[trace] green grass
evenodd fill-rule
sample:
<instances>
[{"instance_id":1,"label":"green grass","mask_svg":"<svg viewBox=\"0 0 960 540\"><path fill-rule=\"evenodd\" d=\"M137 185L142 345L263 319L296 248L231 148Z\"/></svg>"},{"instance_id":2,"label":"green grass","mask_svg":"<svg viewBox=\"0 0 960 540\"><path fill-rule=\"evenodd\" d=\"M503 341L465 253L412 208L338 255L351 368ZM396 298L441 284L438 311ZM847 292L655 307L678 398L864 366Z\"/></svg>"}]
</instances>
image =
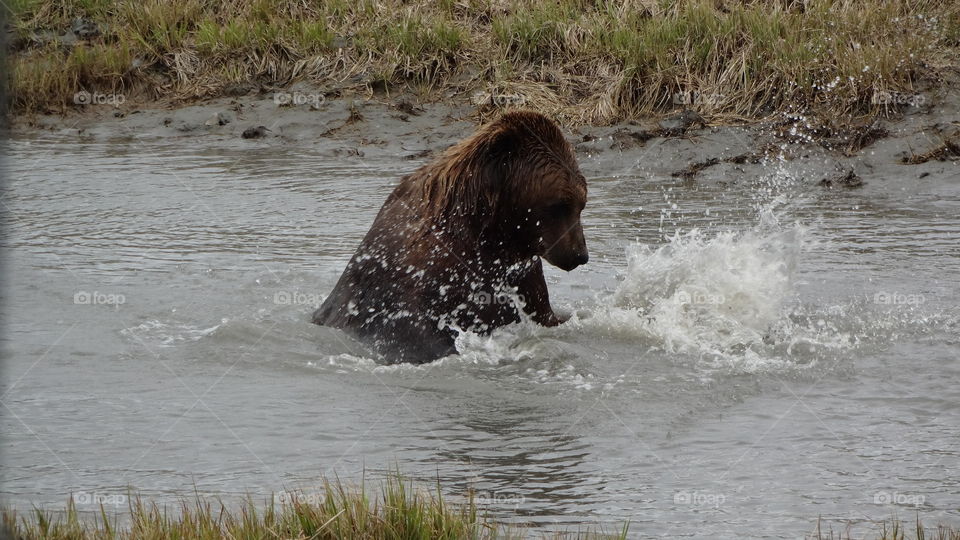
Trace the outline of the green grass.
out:
<instances>
[{"instance_id":1,"label":"green grass","mask_svg":"<svg viewBox=\"0 0 960 540\"><path fill-rule=\"evenodd\" d=\"M360 93L374 89L432 88L439 97L456 88L465 99L474 91L508 87L532 89L527 104L575 121L610 122L674 110L676 92L694 92L712 97L690 106L713 118L755 118L786 111L829 117L892 114L897 107L871 99L880 92L917 93L960 57L960 4L952 0L741 0L620 1L616 0L430 0L412 5L401 0L321 0L313 3L294 0L144 0L140 2L113 2L106 0L12 0L4 8L19 40L9 56L12 108L14 112L68 111L75 91L126 92L130 98L187 100L220 95L229 84L241 81L276 88L301 79ZM103 34L89 41L62 45L42 36L67 33L76 16L96 21ZM466 78L473 87L459 87Z\"/></svg>"},{"instance_id":2,"label":"green grass","mask_svg":"<svg viewBox=\"0 0 960 540\"><path fill-rule=\"evenodd\" d=\"M927 528L920 522L919 517L911 523L904 522L895 517L877 525L873 534L855 537L848 531L834 532L831 527L824 531L822 522L818 521L817 528L814 534L810 536L811 540L852 540L856 539L889 540L960 540L960 530L948 526L940 525L935 528Z\"/></svg>"},{"instance_id":3,"label":"green grass","mask_svg":"<svg viewBox=\"0 0 960 540\"><path fill-rule=\"evenodd\" d=\"M20 540L89 540L193 539L202 540L225 539L354 539L415 540L506 539L527 537L521 529L503 526L484 515L471 495L463 504L454 504L444 500L438 486L430 490L419 488L395 475L390 475L374 494L365 485L351 489L338 482L325 482L319 495L289 494L275 505L271 499L260 505L249 499L234 509L219 499L208 499L198 496L173 507L160 506L135 497L129 499L126 510L119 512L107 511L101 504L97 511L80 513L71 498L63 512L38 510L22 513L7 509L2 512L2 537ZM606 535L589 532L563 533L539 537L573 539L626 538L627 529L626 525L618 534Z\"/></svg>"},{"instance_id":4,"label":"green grass","mask_svg":"<svg viewBox=\"0 0 960 540\"><path fill-rule=\"evenodd\" d=\"M250 498L232 504L215 497L196 496L173 505L158 505L135 495L125 499L119 508L107 508L101 503L89 511L80 511L72 497L61 511L35 509L23 513L9 508L0 509L0 537L18 540L108 540L175 539L187 540L242 539L305 539L328 540L338 539L399 540L467 539L482 540L533 538L576 540L625 539L629 537L629 522L612 535L588 530L534 533L519 526L503 525L481 508L472 493L467 493L462 502L454 503L443 497L439 484L428 487L417 485L392 472L373 489L365 480L360 486L348 487L340 482L324 481L317 493L287 492L259 503ZM918 518L906 523L894 517L867 527L861 522L838 526L838 531L818 520L812 534L804 537L817 540L960 540L960 530L949 526L925 527ZM854 528L861 530L869 528L870 532L851 533Z\"/></svg>"}]
</instances>

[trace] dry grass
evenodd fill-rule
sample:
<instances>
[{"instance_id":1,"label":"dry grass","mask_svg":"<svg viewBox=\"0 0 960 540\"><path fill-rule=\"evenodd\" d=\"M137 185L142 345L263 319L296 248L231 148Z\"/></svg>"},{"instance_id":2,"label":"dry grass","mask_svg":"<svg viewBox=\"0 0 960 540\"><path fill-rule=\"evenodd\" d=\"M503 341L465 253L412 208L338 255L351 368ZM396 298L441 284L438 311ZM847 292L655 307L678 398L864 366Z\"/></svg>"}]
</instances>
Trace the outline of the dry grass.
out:
<instances>
[{"instance_id":1,"label":"dry grass","mask_svg":"<svg viewBox=\"0 0 960 540\"><path fill-rule=\"evenodd\" d=\"M416 4L397 0L141 0L8 0L15 37L9 61L14 112L62 111L72 106L74 92L124 93L129 97L182 100L218 96L239 83L270 90L302 79L339 92L413 91L428 99L456 93L466 100L478 92L521 97L504 103L491 100L491 108L521 102L575 122L605 123L676 109L678 100L712 118L759 118L783 110L825 116L864 116L893 112L901 102L876 96L915 96L938 69L956 62L960 48L960 4L952 0L683 0L676 2L645 0L431 0ZM78 16L96 22L101 35L75 41L59 39Z\"/></svg>"}]
</instances>

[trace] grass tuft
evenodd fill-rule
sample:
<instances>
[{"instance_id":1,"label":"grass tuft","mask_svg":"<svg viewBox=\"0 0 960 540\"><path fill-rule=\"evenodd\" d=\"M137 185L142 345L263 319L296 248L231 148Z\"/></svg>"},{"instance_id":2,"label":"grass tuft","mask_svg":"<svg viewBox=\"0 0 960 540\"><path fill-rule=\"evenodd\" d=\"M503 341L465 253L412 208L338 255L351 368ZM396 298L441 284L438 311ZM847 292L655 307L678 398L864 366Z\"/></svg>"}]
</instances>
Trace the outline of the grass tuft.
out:
<instances>
[{"instance_id":1,"label":"grass tuft","mask_svg":"<svg viewBox=\"0 0 960 540\"><path fill-rule=\"evenodd\" d=\"M889 520L879 523L874 534L869 536L859 536L855 538L879 540L960 540L960 530L946 525L939 525L934 529L925 528L918 516L913 523L906 523L895 517ZM812 540L854 540L854 537L847 526L847 531L833 532L832 527L824 532L822 520L818 520L817 526L813 534L808 537Z\"/></svg>"},{"instance_id":2,"label":"grass tuft","mask_svg":"<svg viewBox=\"0 0 960 540\"><path fill-rule=\"evenodd\" d=\"M956 67L960 51L960 4L952 0L683 0L676 2L597 0L428 0L415 5L399 0L301 2L294 0L145 0L141 2L111 2L107 0L13 0L5 4L14 37L9 58L14 112L64 111L73 106L72 95L79 90L107 92L121 88L133 98L187 100L221 95L234 82L278 88L300 79L359 93L393 89L434 89L436 96L508 88L534 88L524 104L554 112L568 121L611 122L688 107L716 119L762 118L780 112L836 117L863 117L895 114L904 104L877 96L921 96L945 68ZM98 32L72 37L77 18L94 23ZM696 97L678 101L677 95Z\"/></svg>"},{"instance_id":3,"label":"grass tuft","mask_svg":"<svg viewBox=\"0 0 960 540\"><path fill-rule=\"evenodd\" d=\"M18 540L109 540L177 538L187 540L239 539L343 539L348 538L421 540L498 539L522 538L522 531L501 525L482 514L471 495L463 504L453 504L444 500L438 485L435 491L427 491L395 474L387 477L376 493L370 493L364 485L352 489L339 482L324 482L319 494L285 493L276 505L271 499L261 506L249 499L233 509L219 499L197 497L170 508L147 502L137 496L131 498L125 511L111 515L101 505L98 511L80 513L71 498L63 512L35 510L23 514L10 509L2 510L1 536ZM588 532L558 533L554 538L575 539L626 538L627 529L625 525L619 534L609 535Z\"/></svg>"}]
</instances>

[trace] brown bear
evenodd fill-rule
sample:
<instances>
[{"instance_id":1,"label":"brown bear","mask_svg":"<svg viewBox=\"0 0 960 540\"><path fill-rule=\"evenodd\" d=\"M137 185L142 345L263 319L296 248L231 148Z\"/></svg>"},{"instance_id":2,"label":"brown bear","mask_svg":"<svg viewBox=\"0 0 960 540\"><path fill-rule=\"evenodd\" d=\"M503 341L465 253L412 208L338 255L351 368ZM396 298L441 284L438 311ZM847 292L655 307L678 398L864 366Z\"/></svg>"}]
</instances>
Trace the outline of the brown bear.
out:
<instances>
[{"instance_id":1,"label":"brown bear","mask_svg":"<svg viewBox=\"0 0 960 540\"><path fill-rule=\"evenodd\" d=\"M586 204L587 187L570 147L558 126L544 115L526 110L506 113L402 180L387 199L330 295L313 314L313 323L338 328L369 344L390 362L424 363L455 352L454 341L458 331L486 332L521 320L520 310L541 325L553 326L561 322L551 308L540 258L568 272L589 260L579 215Z\"/></svg>"}]
</instances>

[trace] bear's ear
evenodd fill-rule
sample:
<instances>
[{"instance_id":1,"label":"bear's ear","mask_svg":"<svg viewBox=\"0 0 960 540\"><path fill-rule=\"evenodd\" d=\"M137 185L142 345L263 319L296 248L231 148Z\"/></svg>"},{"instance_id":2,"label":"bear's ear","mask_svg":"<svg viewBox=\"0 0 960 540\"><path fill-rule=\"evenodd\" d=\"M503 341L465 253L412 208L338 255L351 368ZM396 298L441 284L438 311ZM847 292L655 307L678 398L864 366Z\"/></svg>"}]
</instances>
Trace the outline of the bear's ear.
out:
<instances>
[{"instance_id":1,"label":"bear's ear","mask_svg":"<svg viewBox=\"0 0 960 540\"><path fill-rule=\"evenodd\" d=\"M509 178L520 150L520 139L513 129L499 129L492 132L481 147L481 154L477 156L481 173L478 179L477 194L485 199L490 208L495 208L498 202L506 193L510 189Z\"/></svg>"}]
</instances>

